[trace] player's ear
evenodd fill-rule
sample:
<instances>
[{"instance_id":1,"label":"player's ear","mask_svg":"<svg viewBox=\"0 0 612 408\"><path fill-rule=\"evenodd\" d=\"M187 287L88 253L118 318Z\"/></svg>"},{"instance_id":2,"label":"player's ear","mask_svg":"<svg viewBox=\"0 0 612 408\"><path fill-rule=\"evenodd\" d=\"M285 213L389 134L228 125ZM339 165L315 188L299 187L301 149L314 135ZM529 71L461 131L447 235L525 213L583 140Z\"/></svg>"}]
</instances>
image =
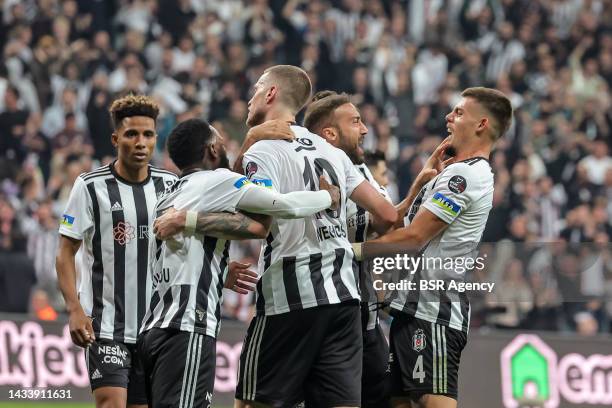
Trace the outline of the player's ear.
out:
<instances>
[{"instance_id":1,"label":"player's ear","mask_svg":"<svg viewBox=\"0 0 612 408\"><path fill-rule=\"evenodd\" d=\"M332 127L326 127L321 130L321 136L326 139L326 141L333 144L338 139L338 135L336 129Z\"/></svg>"},{"instance_id":2,"label":"player's ear","mask_svg":"<svg viewBox=\"0 0 612 408\"><path fill-rule=\"evenodd\" d=\"M215 161L219 155L218 149L216 147L214 143L212 143L208 145L204 148L209 151L211 161Z\"/></svg>"},{"instance_id":3,"label":"player's ear","mask_svg":"<svg viewBox=\"0 0 612 408\"><path fill-rule=\"evenodd\" d=\"M476 131L479 135L480 134L487 130L490 126L490 123L488 119L489 118L484 117L479 120Z\"/></svg>"},{"instance_id":4,"label":"player's ear","mask_svg":"<svg viewBox=\"0 0 612 408\"><path fill-rule=\"evenodd\" d=\"M277 87L273 85L268 90L266 94L266 103L271 103L278 95L278 87Z\"/></svg>"},{"instance_id":5,"label":"player's ear","mask_svg":"<svg viewBox=\"0 0 612 408\"><path fill-rule=\"evenodd\" d=\"M114 131L111 135L111 143L116 149L118 146L118 134L115 132Z\"/></svg>"}]
</instances>

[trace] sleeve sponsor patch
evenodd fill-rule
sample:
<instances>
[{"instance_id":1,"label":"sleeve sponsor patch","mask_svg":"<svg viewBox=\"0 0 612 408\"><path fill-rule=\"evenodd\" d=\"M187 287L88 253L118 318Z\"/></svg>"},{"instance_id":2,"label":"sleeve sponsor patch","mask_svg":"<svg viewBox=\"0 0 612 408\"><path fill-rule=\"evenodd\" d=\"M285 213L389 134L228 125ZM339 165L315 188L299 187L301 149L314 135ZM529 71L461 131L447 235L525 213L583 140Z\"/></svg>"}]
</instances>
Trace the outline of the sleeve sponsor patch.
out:
<instances>
[{"instance_id":1,"label":"sleeve sponsor patch","mask_svg":"<svg viewBox=\"0 0 612 408\"><path fill-rule=\"evenodd\" d=\"M457 216L461 210L461 207L451 199L445 196L439 192L436 192L432 198L431 201L447 213L453 216Z\"/></svg>"},{"instance_id":2,"label":"sleeve sponsor patch","mask_svg":"<svg viewBox=\"0 0 612 408\"><path fill-rule=\"evenodd\" d=\"M258 171L258 165L254 162L248 162L246 166L246 177L249 179L251 179L254 174Z\"/></svg>"},{"instance_id":3,"label":"sleeve sponsor patch","mask_svg":"<svg viewBox=\"0 0 612 408\"><path fill-rule=\"evenodd\" d=\"M241 177L241 178L237 180L234 184L234 188L235 187L238 189L242 188L244 185L252 183L246 178L248 177Z\"/></svg>"},{"instance_id":4,"label":"sleeve sponsor patch","mask_svg":"<svg viewBox=\"0 0 612 408\"><path fill-rule=\"evenodd\" d=\"M249 180L254 184L268 188L272 188L272 186L273 184L271 179L251 179L253 180Z\"/></svg>"},{"instance_id":5,"label":"sleeve sponsor patch","mask_svg":"<svg viewBox=\"0 0 612 408\"><path fill-rule=\"evenodd\" d=\"M464 177L459 175L454 175L456 176L451 177L448 183L448 186L449 190L457 194L462 193L466 190L467 186L467 182L465 178Z\"/></svg>"},{"instance_id":6,"label":"sleeve sponsor patch","mask_svg":"<svg viewBox=\"0 0 612 408\"><path fill-rule=\"evenodd\" d=\"M60 223L63 226L68 228L72 228L73 225L75 220L75 217L67 214L63 214L62 219Z\"/></svg>"}]
</instances>

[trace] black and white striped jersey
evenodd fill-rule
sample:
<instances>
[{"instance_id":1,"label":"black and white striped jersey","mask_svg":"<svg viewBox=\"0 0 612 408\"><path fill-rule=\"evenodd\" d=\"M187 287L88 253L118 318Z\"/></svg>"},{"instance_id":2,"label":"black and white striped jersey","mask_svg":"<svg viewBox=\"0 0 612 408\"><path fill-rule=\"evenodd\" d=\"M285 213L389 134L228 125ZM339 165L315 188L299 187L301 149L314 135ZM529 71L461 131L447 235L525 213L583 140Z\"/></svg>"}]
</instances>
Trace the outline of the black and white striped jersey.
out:
<instances>
[{"instance_id":1,"label":"black and white striped jersey","mask_svg":"<svg viewBox=\"0 0 612 408\"><path fill-rule=\"evenodd\" d=\"M152 293L147 311L142 324L141 332L154 328L171 328L216 337L219 327L223 286L227 272L230 242L197 233L194 234L183 232L164 242L158 241L152 242L150 248ZM171 207L200 212L235 212L238 204L247 190L256 187L243 176L225 169L218 169L214 171L198 171L181 177L159 201L155 211L159 214Z\"/></svg>"},{"instance_id":2,"label":"black and white striped jersey","mask_svg":"<svg viewBox=\"0 0 612 408\"><path fill-rule=\"evenodd\" d=\"M261 252L258 266L261 277L257 287L257 314L273 315L320 305L333 304L360 298L358 284L358 269L348 238L345 203L356 187L365 179L355 168L346 154L302 126L291 126L297 138L293 141L273 140L261 141L252 146L244 156L243 163L245 174L254 183L265 185L282 193L307 190L319 190L319 175L324 174L328 180L340 188L342 206L336 211L326 210L304 219L292 220L275 219L272 224L271 231Z\"/></svg>"},{"instance_id":3,"label":"black and white striped jersey","mask_svg":"<svg viewBox=\"0 0 612 408\"><path fill-rule=\"evenodd\" d=\"M469 301L466 293L455 290L419 290L419 280L432 281L438 279L448 282L464 280L466 269L456 267L469 258L475 259L477 246L482 236L492 204L494 181L492 170L487 159L477 157L449 165L437 176L424 186L413 203L405 219L405 226L410 224L420 207L424 207L449 224L444 231L430 241L421 256L426 266L418 269L412 279L417 282L416 290L395 292L391 304L391 308L404 312L417 318L467 332L469 328L470 310Z\"/></svg>"},{"instance_id":4,"label":"black and white striped jersey","mask_svg":"<svg viewBox=\"0 0 612 408\"><path fill-rule=\"evenodd\" d=\"M363 208L359 206L354 202L350 200L346 204L348 236L350 242L366 242L370 233L368 230L370 219L370 214ZM359 273L360 279L361 301L368 304L369 313L368 320L366 324L366 330L371 330L375 328L378 321L378 317L377 308L378 304L377 295L373 285L373 280L369 271L365 268L363 263L359 261ZM390 202L392 202L386 189L379 184L374 178L366 164L353 165L354 166L376 190Z\"/></svg>"},{"instance_id":5,"label":"black and white striped jersey","mask_svg":"<svg viewBox=\"0 0 612 408\"><path fill-rule=\"evenodd\" d=\"M145 313L151 286L147 271L148 265L148 251L151 225L154 218L154 209L158 197L173 184L177 177L172 173L150 166L148 177L141 183L131 183L125 180L114 171L114 163L81 175L76 179L60 224L59 234L83 241L77 257L78 289L80 302L86 314L93 318L93 327L96 337L128 343L135 343L142 318Z\"/></svg>"}]
</instances>

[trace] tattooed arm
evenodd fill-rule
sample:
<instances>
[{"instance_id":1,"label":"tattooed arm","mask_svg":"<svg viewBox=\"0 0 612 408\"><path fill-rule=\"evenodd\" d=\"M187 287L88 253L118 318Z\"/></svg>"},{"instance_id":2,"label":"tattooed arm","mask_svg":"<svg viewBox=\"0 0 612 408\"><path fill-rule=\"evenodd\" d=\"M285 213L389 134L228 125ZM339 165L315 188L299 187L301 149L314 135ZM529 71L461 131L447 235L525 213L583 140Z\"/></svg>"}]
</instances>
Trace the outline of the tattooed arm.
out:
<instances>
[{"instance_id":1,"label":"tattooed arm","mask_svg":"<svg viewBox=\"0 0 612 408\"><path fill-rule=\"evenodd\" d=\"M268 234L271 223L271 217L248 213L230 213L226 212L214 213L206 213L198 212L195 231L199 233L219 238L231 240L252 239L264 239ZM153 230L158 239L165 240L183 231L185 226L186 216L187 211L183 210L177 211L172 207L154 221Z\"/></svg>"}]
</instances>

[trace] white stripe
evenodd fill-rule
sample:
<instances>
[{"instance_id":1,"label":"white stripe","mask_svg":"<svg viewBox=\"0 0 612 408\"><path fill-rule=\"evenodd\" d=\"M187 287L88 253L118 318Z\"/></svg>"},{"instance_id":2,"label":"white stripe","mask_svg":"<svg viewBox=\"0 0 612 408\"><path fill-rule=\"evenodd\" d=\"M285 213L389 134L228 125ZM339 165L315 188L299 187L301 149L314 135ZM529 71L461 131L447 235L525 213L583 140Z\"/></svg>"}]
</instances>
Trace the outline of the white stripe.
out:
<instances>
[{"instance_id":1,"label":"white stripe","mask_svg":"<svg viewBox=\"0 0 612 408\"><path fill-rule=\"evenodd\" d=\"M447 382L447 356L446 339L446 335L445 331L446 327L442 325L441 330L442 328L442 339L443 361L443 376L444 380L443 384L443 391L444 393L448 393Z\"/></svg>"},{"instance_id":2,"label":"white stripe","mask_svg":"<svg viewBox=\"0 0 612 408\"><path fill-rule=\"evenodd\" d=\"M437 393L437 348L436 339L437 335L435 323L431 323L432 343L433 349L432 353L433 363L432 365L433 369L432 381L433 385L432 393L435 394Z\"/></svg>"},{"instance_id":3,"label":"white stripe","mask_svg":"<svg viewBox=\"0 0 612 408\"><path fill-rule=\"evenodd\" d=\"M197 367L195 364L197 354L197 350L196 350L198 342L197 334L193 333L195 337L191 347L190 346L189 352L192 357L190 362L190 366L187 381L187 386L185 394L185 401L184 408L187 408L191 407L190 401L191 399L191 395L194 391L193 389L193 385L194 370L197 374Z\"/></svg>"},{"instance_id":4,"label":"white stripe","mask_svg":"<svg viewBox=\"0 0 612 408\"><path fill-rule=\"evenodd\" d=\"M437 344L438 357L437 362L438 360L438 393L443 393L443 382L444 376L443 367L443 363L442 336L442 331L440 325L436 324L438 346Z\"/></svg>"},{"instance_id":5,"label":"white stripe","mask_svg":"<svg viewBox=\"0 0 612 408\"><path fill-rule=\"evenodd\" d=\"M250 368L250 363L251 356L253 352L255 341L256 336L259 329L262 323L262 320L260 316L255 316L256 321L248 347L247 353L245 359L245 363L243 375L243 397L245 400L247 399L250 382L248 380L248 375Z\"/></svg>"},{"instance_id":6,"label":"white stripe","mask_svg":"<svg viewBox=\"0 0 612 408\"><path fill-rule=\"evenodd\" d=\"M197 387L197 382L198 378L200 361L202 352L202 344L204 335L200 334L196 334L198 338L195 363L194 370L194 374L190 397L188 407L193 407L194 398L196 393Z\"/></svg>"},{"instance_id":7,"label":"white stripe","mask_svg":"<svg viewBox=\"0 0 612 408\"><path fill-rule=\"evenodd\" d=\"M194 334L192 331L190 334L189 341L186 353L186 358L185 367L183 375L183 380L181 390L181 395L179 403L179 407L182 408L183 406L183 402L185 398L185 386L187 381L187 377L189 372L190 359L191 355L190 351L192 344Z\"/></svg>"},{"instance_id":8,"label":"white stripe","mask_svg":"<svg viewBox=\"0 0 612 408\"><path fill-rule=\"evenodd\" d=\"M254 338L256 334L261 323L261 319L258 318L258 316L254 316L255 324L251 336L247 345L247 350L245 358L245 363L243 369L243 399L247 400L248 389L249 383L248 378L248 374L250 363L250 357L252 353L252 349L254 348Z\"/></svg>"},{"instance_id":9,"label":"white stripe","mask_svg":"<svg viewBox=\"0 0 612 408\"><path fill-rule=\"evenodd\" d=\"M123 207L124 222L129 223L133 228L133 238L125 242L124 269L124 293L122 295L125 313L124 329L124 341L135 341L137 334L138 287L138 275L137 271L138 259L137 245L139 232L137 222L137 213L134 195L134 190L131 186L127 186L122 183L117 183Z\"/></svg>"},{"instance_id":10,"label":"white stripe","mask_svg":"<svg viewBox=\"0 0 612 408\"><path fill-rule=\"evenodd\" d=\"M85 354L86 364L88 375L90 370L89 357L89 351L92 346L88 346L85 350Z\"/></svg>"},{"instance_id":11,"label":"white stripe","mask_svg":"<svg viewBox=\"0 0 612 408\"><path fill-rule=\"evenodd\" d=\"M254 370L253 387L252 396L251 400L255 400L256 394L257 376L258 362L260 347L263 338L263 334L265 329L265 325L267 317L265 315L263 318L262 330L261 328L259 339L256 348L256 352L254 360L255 367Z\"/></svg>"}]
</instances>

